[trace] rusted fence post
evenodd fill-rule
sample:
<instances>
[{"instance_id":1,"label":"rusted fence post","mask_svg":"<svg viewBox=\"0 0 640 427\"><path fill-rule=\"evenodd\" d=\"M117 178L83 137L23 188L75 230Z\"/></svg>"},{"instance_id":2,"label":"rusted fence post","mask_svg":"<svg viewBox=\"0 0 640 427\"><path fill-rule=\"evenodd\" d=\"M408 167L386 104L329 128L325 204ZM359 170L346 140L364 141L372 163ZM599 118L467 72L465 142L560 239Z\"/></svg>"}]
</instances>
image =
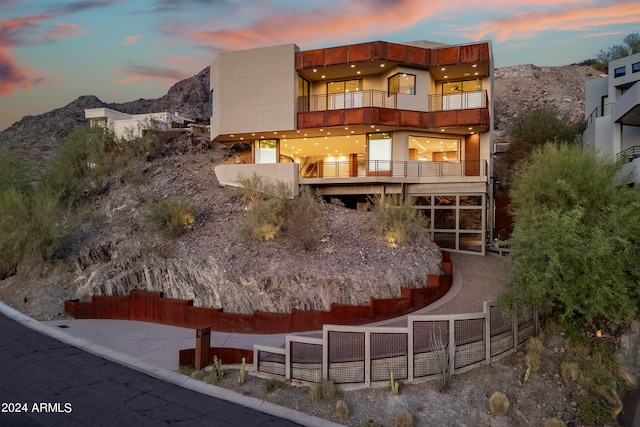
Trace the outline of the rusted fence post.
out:
<instances>
[{"instance_id":1,"label":"rusted fence post","mask_svg":"<svg viewBox=\"0 0 640 427\"><path fill-rule=\"evenodd\" d=\"M211 332L211 327L205 327L207 328L196 329L196 340L195 357L194 366L196 370L200 370L209 365L210 338Z\"/></svg>"}]
</instances>

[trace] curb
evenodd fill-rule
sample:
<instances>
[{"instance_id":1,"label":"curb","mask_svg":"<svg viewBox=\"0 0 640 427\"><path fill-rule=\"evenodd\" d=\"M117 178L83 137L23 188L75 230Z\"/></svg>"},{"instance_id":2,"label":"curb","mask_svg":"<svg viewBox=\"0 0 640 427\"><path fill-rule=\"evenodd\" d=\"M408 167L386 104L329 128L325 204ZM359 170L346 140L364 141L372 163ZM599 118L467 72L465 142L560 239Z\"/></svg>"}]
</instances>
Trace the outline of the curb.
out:
<instances>
[{"instance_id":1,"label":"curb","mask_svg":"<svg viewBox=\"0 0 640 427\"><path fill-rule=\"evenodd\" d=\"M80 349L116 363L120 364L166 382L200 393L223 400L231 402L306 426L313 427L338 427L343 425L326 420L271 403L267 401L245 395L220 387L202 382L141 360L112 350L89 341L83 338L71 336L44 324L24 314L0 301L0 312L9 318L33 330Z\"/></svg>"}]
</instances>

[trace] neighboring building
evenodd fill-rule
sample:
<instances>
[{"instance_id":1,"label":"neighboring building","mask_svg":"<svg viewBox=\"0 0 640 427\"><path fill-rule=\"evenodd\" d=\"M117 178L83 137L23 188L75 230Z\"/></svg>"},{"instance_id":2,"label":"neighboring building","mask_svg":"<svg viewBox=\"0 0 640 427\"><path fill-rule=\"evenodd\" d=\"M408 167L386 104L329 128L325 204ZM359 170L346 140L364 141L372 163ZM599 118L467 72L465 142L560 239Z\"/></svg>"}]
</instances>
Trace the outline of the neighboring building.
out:
<instances>
[{"instance_id":1,"label":"neighboring building","mask_svg":"<svg viewBox=\"0 0 640 427\"><path fill-rule=\"evenodd\" d=\"M613 156L617 161L625 163L623 172L631 174L633 183L640 181L640 53L609 62L609 72L608 76L586 82L586 105L585 110L586 128L583 134L583 148L587 150L596 150L599 154Z\"/></svg>"},{"instance_id":2,"label":"neighboring building","mask_svg":"<svg viewBox=\"0 0 640 427\"><path fill-rule=\"evenodd\" d=\"M142 136L144 131L151 129L158 130L166 130L177 127L186 127L187 124L195 122L193 120L182 117L177 113L173 114L166 112L131 115L107 108L95 108L93 109L85 109L85 118L89 119L90 126L99 126L112 130L117 138L130 139Z\"/></svg>"},{"instance_id":3,"label":"neighboring building","mask_svg":"<svg viewBox=\"0 0 640 427\"><path fill-rule=\"evenodd\" d=\"M450 250L484 254L492 223L492 187L491 183L493 112L492 104L493 68L491 44L487 42L455 46L420 41L402 44L378 41L359 44L302 51L294 44L220 53L210 68L213 108L210 139L227 144L246 143L252 147L252 164L220 165L215 170L221 184L236 185L239 176L259 175L289 184L295 194L300 184L312 185L325 197L339 198L349 207L362 207L371 195L400 194L415 199L417 207L430 219L432 240Z\"/></svg>"}]
</instances>

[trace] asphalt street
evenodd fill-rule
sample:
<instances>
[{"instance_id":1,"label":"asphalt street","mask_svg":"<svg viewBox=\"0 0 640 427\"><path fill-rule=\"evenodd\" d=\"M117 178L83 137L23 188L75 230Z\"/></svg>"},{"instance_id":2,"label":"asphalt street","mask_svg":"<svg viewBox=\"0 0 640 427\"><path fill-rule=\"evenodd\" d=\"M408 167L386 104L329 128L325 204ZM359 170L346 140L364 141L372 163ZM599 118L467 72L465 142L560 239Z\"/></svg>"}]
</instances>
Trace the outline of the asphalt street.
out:
<instances>
[{"instance_id":1,"label":"asphalt street","mask_svg":"<svg viewBox=\"0 0 640 427\"><path fill-rule=\"evenodd\" d=\"M155 426L296 426L300 424L227 401L208 396L158 379L84 351L26 327L0 313L0 426L114 426L118 425Z\"/></svg>"}]
</instances>

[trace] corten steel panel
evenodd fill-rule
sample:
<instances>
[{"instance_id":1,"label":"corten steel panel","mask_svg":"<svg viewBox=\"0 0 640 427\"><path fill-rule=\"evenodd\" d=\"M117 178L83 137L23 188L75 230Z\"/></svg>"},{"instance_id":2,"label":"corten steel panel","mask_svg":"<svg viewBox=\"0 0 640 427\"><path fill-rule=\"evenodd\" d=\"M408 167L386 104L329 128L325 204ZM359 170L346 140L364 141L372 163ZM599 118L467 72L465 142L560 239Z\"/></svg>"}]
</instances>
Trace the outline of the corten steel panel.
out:
<instances>
[{"instance_id":1,"label":"corten steel panel","mask_svg":"<svg viewBox=\"0 0 640 427\"><path fill-rule=\"evenodd\" d=\"M458 46L454 46L450 47L445 47L437 49L439 52L439 60L438 65L453 65L459 63L459 51Z\"/></svg>"},{"instance_id":2,"label":"corten steel panel","mask_svg":"<svg viewBox=\"0 0 640 427\"><path fill-rule=\"evenodd\" d=\"M295 326L299 331L320 330L324 324L329 323L329 317L330 313L326 311L306 310L293 309L291 313L291 324Z\"/></svg>"},{"instance_id":3,"label":"corten steel panel","mask_svg":"<svg viewBox=\"0 0 640 427\"><path fill-rule=\"evenodd\" d=\"M252 315L236 313L227 313L221 312L218 317L216 325L212 325L212 329L224 332L241 333L251 333L255 332L255 326Z\"/></svg>"},{"instance_id":4,"label":"corten steel panel","mask_svg":"<svg viewBox=\"0 0 640 427\"><path fill-rule=\"evenodd\" d=\"M94 316L97 318L108 319L119 319L126 320L130 318L130 301L128 296L93 296L92 299Z\"/></svg>"},{"instance_id":5,"label":"corten steel panel","mask_svg":"<svg viewBox=\"0 0 640 427\"><path fill-rule=\"evenodd\" d=\"M323 112L306 112L302 113L298 113L297 115L298 129L308 128L323 127L324 120L324 116Z\"/></svg>"},{"instance_id":6,"label":"corten steel panel","mask_svg":"<svg viewBox=\"0 0 640 427\"><path fill-rule=\"evenodd\" d=\"M186 321L185 317L187 312L187 307L192 306L193 304L193 300L187 300L167 299L161 298L159 301L159 317L161 323L179 326L185 325Z\"/></svg>"},{"instance_id":7,"label":"corten steel panel","mask_svg":"<svg viewBox=\"0 0 640 427\"><path fill-rule=\"evenodd\" d=\"M481 44L470 45L460 46L460 63L474 63L480 61Z\"/></svg>"},{"instance_id":8,"label":"corten steel panel","mask_svg":"<svg viewBox=\"0 0 640 427\"><path fill-rule=\"evenodd\" d=\"M458 125L461 126L485 125L489 125L489 118L488 109L484 108L477 108L479 109L458 110Z\"/></svg>"},{"instance_id":9,"label":"corten steel panel","mask_svg":"<svg viewBox=\"0 0 640 427\"><path fill-rule=\"evenodd\" d=\"M253 317L254 325L260 325L260 329L262 333L284 333L293 329L296 326L291 324L291 318L290 314L286 313L254 312Z\"/></svg>"},{"instance_id":10,"label":"corten steel panel","mask_svg":"<svg viewBox=\"0 0 640 427\"><path fill-rule=\"evenodd\" d=\"M489 61L490 57L490 54L489 43L486 42L481 44L480 59L480 60L485 61Z\"/></svg>"},{"instance_id":11,"label":"corten steel panel","mask_svg":"<svg viewBox=\"0 0 640 427\"><path fill-rule=\"evenodd\" d=\"M344 125L344 110L330 110L325 112L325 117L323 127L340 126Z\"/></svg>"},{"instance_id":12,"label":"corten steel panel","mask_svg":"<svg viewBox=\"0 0 640 427\"><path fill-rule=\"evenodd\" d=\"M465 172L466 176L480 176L480 147L479 134L474 135L470 135L465 138ZM445 263L443 261L443 268Z\"/></svg>"},{"instance_id":13,"label":"corten steel panel","mask_svg":"<svg viewBox=\"0 0 640 427\"><path fill-rule=\"evenodd\" d=\"M374 50L375 44L371 42L372 43L366 43L351 45L348 48L348 62L352 63L362 61L370 61L374 59Z\"/></svg>"},{"instance_id":14,"label":"corten steel panel","mask_svg":"<svg viewBox=\"0 0 640 427\"><path fill-rule=\"evenodd\" d=\"M218 318L220 314L218 309L189 306L185 308L184 321L184 327L193 328L200 328L209 326L214 330L219 331L221 330L216 328Z\"/></svg>"},{"instance_id":15,"label":"corten steel panel","mask_svg":"<svg viewBox=\"0 0 640 427\"><path fill-rule=\"evenodd\" d=\"M441 251L442 257L442 261L446 261L447 262L451 261L451 252L444 250Z\"/></svg>"},{"instance_id":16,"label":"corten steel panel","mask_svg":"<svg viewBox=\"0 0 640 427\"><path fill-rule=\"evenodd\" d=\"M421 113L421 126L424 128L434 128L435 126L435 113L433 112L425 112Z\"/></svg>"},{"instance_id":17,"label":"corten steel panel","mask_svg":"<svg viewBox=\"0 0 640 427\"><path fill-rule=\"evenodd\" d=\"M325 49L316 49L314 50L300 52L302 55L302 68L320 67L325 65ZM299 62L296 63L299 64Z\"/></svg>"},{"instance_id":18,"label":"corten steel panel","mask_svg":"<svg viewBox=\"0 0 640 427\"><path fill-rule=\"evenodd\" d=\"M372 299L373 315L375 319L384 319L408 313L411 309L411 300L395 299Z\"/></svg>"},{"instance_id":19,"label":"corten steel panel","mask_svg":"<svg viewBox=\"0 0 640 427\"><path fill-rule=\"evenodd\" d=\"M93 304L90 302L79 302L79 300L69 300L65 302L65 312L69 315L74 318L81 319L87 319L96 318L93 314Z\"/></svg>"},{"instance_id":20,"label":"corten steel panel","mask_svg":"<svg viewBox=\"0 0 640 427\"><path fill-rule=\"evenodd\" d=\"M327 66L332 65L343 64L347 63L347 58L348 46L339 46L341 47L325 48L325 65Z\"/></svg>"},{"instance_id":21,"label":"corten steel panel","mask_svg":"<svg viewBox=\"0 0 640 427\"><path fill-rule=\"evenodd\" d=\"M379 124L395 126L401 126L400 117L400 110L384 109L379 109Z\"/></svg>"},{"instance_id":22,"label":"corten steel panel","mask_svg":"<svg viewBox=\"0 0 640 427\"><path fill-rule=\"evenodd\" d=\"M407 59L407 46L399 44L391 43L387 43L387 54L386 56L389 61L399 62L402 63L406 63Z\"/></svg>"},{"instance_id":23,"label":"corten steel panel","mask_svg":"<svg viewBox=\"0 0 640 427\"><path fill-rule=\"evenodd\" d=\"M154 322L158 322L159 318L159 300L161 296L161 292L151 292L131 291L129 295L130 301L130 319L134 320Z\"/></svg>"},{"instance_id":24,"label":"corten steel panel","mask_svg":"<svg viewBox=\"0 0 640 427\"><path fill-rule=\"evenodd\" d=\"M457 126L458 122L458 111L439 111L434 113L435 117L434 121L435 127L442 127Z\"/></svg>"},{"instance_id":25,"label":"corten steel panel","mask_svg":"<svg viewBox=\"0 0 640 427\"><path fill-rule=\"evenodd\" d=\"M345 109L344 116L344 124L346 125L367 124L366 119L366 113L365 115L366 109L364 108L355 108L346 110Z\"/></svg>"},{"instance_id":26,"label":"corten steel panel","mask_svg":"<svg viewBox=\"0 0 640 427\"><path fill-rule=\"evenodd\" d=\"M416 127L420 127L422 123L421 124L421 119L422 113L417 111L400 110L400 126Z\"/></svg>"},{"instance_id":27,"label":"corten steel panel","mask_svg":"<svg viewBox=\"0 0 640 427\"><path fill-rule=\"evenodd\" d=\"M406 53L406 60L407 64L422 66L430 66L430 54L429 49L411 46L407 46Z\"/></svg>"},{"instance_id":28,"label":"corten steel panel","mask_svg":"<svg viewBox=\"0 0 640 427\"><path fill-rule=\"evenodd\" d=\"M336 304L331 305L330 318L330 323L349 325L355 325L369 322L373 319L372 314L372 308L370 305L366 306L351 306Z\"/></svg>"}]
</instances>

